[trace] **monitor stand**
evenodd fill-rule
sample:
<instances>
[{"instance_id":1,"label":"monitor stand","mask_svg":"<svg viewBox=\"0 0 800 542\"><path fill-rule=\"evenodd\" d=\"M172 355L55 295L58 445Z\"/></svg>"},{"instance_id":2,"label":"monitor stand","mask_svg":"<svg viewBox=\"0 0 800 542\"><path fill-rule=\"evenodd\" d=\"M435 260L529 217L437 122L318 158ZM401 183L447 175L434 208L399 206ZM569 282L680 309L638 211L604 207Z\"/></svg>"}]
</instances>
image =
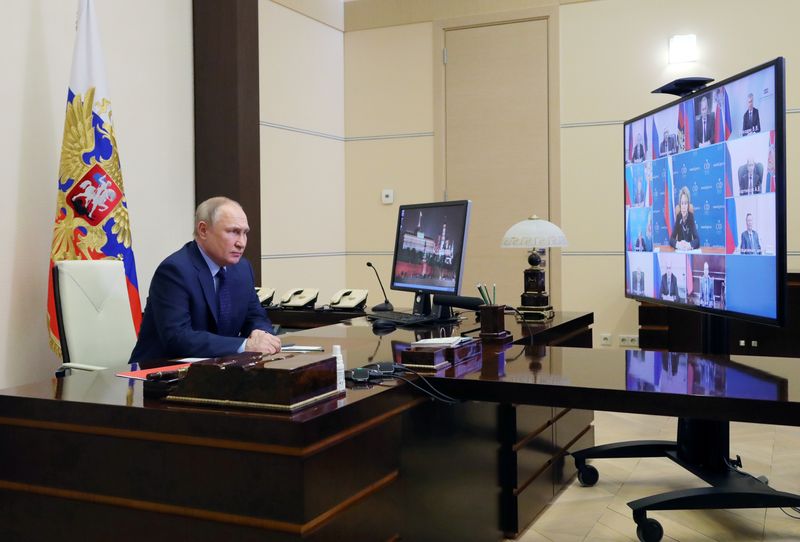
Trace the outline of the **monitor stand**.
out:
<instances>
[{"instance_id":1,"label":"monitor stand","mask_svg":"<svg viewBox=\"0 0 800 542\"><path fill-rule=\"evenodd\" d=\"M414 315L430 316L434 318L436 322L451 321L454 317L452 307L433 304L431 300L431 294L420 292L415 292L415 298L412 311Z\"/></svg>"},{"instance_id":2,"label":"monitor stand","mask_svg":"<svg viewBox=\"0 0 800 542\"><path fill-rule=\"evenodd\" d=\"M740 456L730 459L730 422L726 420L710 420L691 417L678 417L677 441L633 441L608 444L572 452L581 486L593 486L600 479L596 467L586 463L586 459L649 457L667 457L707 483L712 487L672 491L628 502L637 528L637 536L641 542L657 542L662 539L663 529L657 520L647 517L647 510L794 507L800 506L800 496L771 489L765 476L757 478L737 469L742 467ZM719 316L704 315L702 325L703 353L728 355L728 319Z\"/></svg>"}]
</instances>

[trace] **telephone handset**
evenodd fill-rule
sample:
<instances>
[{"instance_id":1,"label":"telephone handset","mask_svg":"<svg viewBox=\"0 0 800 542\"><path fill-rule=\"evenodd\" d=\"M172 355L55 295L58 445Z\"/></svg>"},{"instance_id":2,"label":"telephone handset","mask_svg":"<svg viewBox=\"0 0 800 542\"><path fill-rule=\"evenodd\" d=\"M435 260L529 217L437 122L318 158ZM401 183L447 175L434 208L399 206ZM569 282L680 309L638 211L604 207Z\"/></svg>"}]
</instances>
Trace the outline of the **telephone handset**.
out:
<instances>
[{"instance_id":1,"label":"telephone handset","mask_svg":"<svg viewBox=\"0 0 800 542\"><path fill-rule=\"evenodd\" d=\"M362 289L342 289L335 293L331 299L329 304L332 309L338 309L361 310L366 304L368 294L368 290Z\"/></svg>"},{"instance_id":2,"label":"telephone handset","mask_svg":"<svg viewBox=\"0 0 800 542\"><path fill-rule=\"evenodd\" d=\"M275 289L266 287L255 287L258 299L261 305L266 307L271 305L273 299L275 294Z\"/></svg>"},{"instance_id":3,"label":"telephone handset","mask_svg":"<svg viewBox=\"0 0 800 542\"><path fill-rule=\"evenodd\" d=\"M318 297L319 293L317 289L309 288L300 288L287 291L282 297L279 304L284 307L301 308L308 306L312 308Z\"/></svg>"}]
</instances>

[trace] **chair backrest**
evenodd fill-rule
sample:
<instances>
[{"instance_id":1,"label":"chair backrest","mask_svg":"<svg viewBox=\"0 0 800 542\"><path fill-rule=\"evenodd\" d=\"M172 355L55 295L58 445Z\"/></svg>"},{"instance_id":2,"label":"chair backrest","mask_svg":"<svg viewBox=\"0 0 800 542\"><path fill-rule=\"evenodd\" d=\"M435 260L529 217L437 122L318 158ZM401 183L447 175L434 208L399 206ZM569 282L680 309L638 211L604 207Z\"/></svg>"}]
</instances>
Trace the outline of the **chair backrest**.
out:
<instances>
[{"instance_id":1,"label":"chair backrest","mask_svg":"<svg viewBox=\"0 0 800 542\"><path fill-rule=\"evenodd\" d=\"M54 287L56 295L56 311L58 319L63 361L67 363L80 363L109 367L126 365L136 341L136 334L131 313L123 261L117 260L74 260L56 262L53 271Z\"/></svg>"}]
</instances>

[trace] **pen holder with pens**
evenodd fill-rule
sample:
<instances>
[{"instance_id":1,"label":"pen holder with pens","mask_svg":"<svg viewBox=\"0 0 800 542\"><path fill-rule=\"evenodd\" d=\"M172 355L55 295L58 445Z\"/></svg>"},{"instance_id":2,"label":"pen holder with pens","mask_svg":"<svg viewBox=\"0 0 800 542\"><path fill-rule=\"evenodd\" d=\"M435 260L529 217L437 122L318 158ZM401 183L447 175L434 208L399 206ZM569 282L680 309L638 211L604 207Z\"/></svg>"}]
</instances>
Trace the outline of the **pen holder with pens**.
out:
<instances>
[{"instance_id":1,"label":"pen holder with pens","mask_svg":"<svg viewBox=\"0 0 800 542\"><path fill-rule=\"evenodd\" d=\"M510 333L505 328L505 305L495 304L485 304L479 306L481 327L480 336L481 340L485 342L498 342L502 343L509 342L513 339Z\"/></svg>"}]
</instances>

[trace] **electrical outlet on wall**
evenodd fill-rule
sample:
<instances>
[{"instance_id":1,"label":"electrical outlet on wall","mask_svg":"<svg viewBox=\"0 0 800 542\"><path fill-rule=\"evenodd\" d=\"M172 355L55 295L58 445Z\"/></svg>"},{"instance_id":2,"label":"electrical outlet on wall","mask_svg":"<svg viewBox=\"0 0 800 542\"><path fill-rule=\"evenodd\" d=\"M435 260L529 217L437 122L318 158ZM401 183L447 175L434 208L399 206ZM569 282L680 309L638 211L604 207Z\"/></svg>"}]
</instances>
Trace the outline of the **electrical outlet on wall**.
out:
<instances>
[{"instance_id":1,"label":"electrical outlet on wall","mask_svg":"<svg viewBox=\"0 0 800 542\"><path fill-rule=\"evenodd\" d=\"M612 344L612 335L609 333L603 333L599 335L600 339L600 342L601 346L611 346Z\"/></svg>"},{"instance_id":2,"label":"electrical outlet on wall","mask_svg":"<svg viewBox=\"0 0 800 542\"><path fill-rule=\"evenodd\" d=\"M621 334L619 337L619 345L626 347L638 347L638 335Z\"/></svg>"}]
</instances>

